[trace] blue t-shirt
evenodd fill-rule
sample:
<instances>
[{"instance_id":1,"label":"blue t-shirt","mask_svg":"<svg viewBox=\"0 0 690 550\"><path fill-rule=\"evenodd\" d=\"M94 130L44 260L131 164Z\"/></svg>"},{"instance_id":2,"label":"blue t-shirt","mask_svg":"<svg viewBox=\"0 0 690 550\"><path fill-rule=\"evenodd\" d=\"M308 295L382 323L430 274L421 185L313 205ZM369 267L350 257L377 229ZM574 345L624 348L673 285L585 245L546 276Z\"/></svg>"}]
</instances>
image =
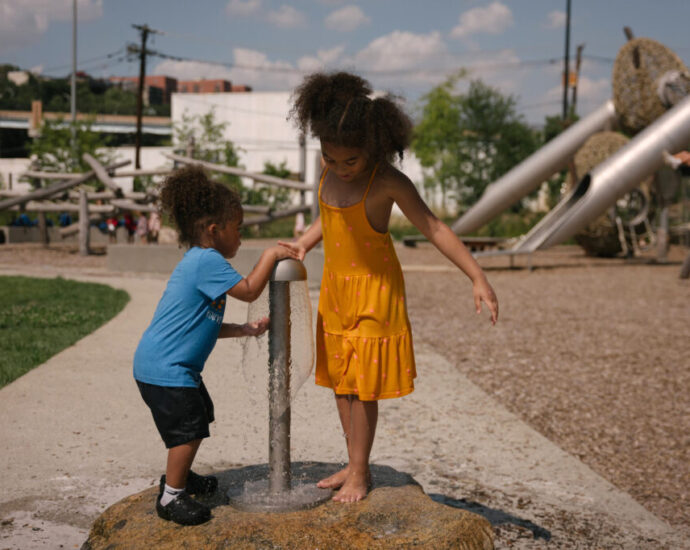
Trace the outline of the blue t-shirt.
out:
<instances>
[{"instance_id":1,"label":"blue t-shirt","mask_svg":"<svg viewBox=\"0 0 690 550\"><path fill-rule=\"evenodd\" d=\"M152 321L142 336L134 357L134 379L145 383L162 386L185 387L198 387L204 365L216 342L223 319L226 299L224 294L243 278L216 249L194 247L187 251L173 272L162 297L159 302Z\"/></svg>"}]
</instances>

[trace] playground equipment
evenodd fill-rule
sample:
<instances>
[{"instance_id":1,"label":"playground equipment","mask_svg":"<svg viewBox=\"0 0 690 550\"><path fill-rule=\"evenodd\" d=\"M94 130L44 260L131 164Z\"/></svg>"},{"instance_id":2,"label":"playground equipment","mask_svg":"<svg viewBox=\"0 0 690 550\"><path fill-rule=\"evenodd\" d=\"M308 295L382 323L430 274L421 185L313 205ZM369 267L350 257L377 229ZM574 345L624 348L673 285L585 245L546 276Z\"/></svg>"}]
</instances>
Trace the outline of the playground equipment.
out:
<instances>
[{"instance_id":1,"label":"playground equipment","mask_svg":"<svg viewBox=\"0 0 690 550\"><path fill-rule=\"evenodd\" d=\"M92 169L85 173L60 173L29 170L22 176L48 183L31 192L0 191L0 197L7 197L0 201L0 210L19 210L39 213L39 226L44 244L48 244L45 212L79 212L79 221L60 230L62 238L78 233L80 254L85 255L89 253L89 227L93 221L97 223L120 211L153 212L158 210L156 205L157 195L155 190L144 192L124 192L116 180L121 177L164 176L170 173L171 169L143 170L116 172L119 168L128 165L129 161L119 162L105 167L88 153L82 156ZM239 169L197 160L186 156L170 154L169 158L176 163L189 164L200 164L210 171L233 174L251 179L256 182L303 191L313 191L313 185L286 179L244 171ZM245 218L244 225L259 225L312 210L313 206L301 204L281 211L273 211L269 206L243 205L244 212L258 214ZM105 187L107 191L96 191L90 187L79 187L96 181Z\"/></svg>"},{"instance_id":2,"label":"playground equipment","mask_svg":"<svg viewBox=\"0 0 690 550\"><path fill-rule=\"evenodd\" d=\"M576 187L529 232L519 240L512 250L518 253L527 253L561 243L599 216L620 197L638 185L640 180L651 175L664 164L664 153L670 151L678 151L690 142L690 95L644 130L622 148L582 178Z\"/></svg>"},{"instance_id":3,"label":"playground equipment","mask_svg":"<svg viewBox=\"0 0 690 550\"><path fill-rule=\"evenodd\" d=\"M675 153L690 143L690 73L673 52L651 39L632 39L619 51L613 71L614 99L606 103L596 111L572 126L488 187L481 199L451 226L456 233L468 233L477 229L540 185L545 179L567 166L571 158L590 136L617 122L632 133L638 133L633 139L589 172L578 176L579 182L548 215L509 249L501 252L507 254L523 254L558 244L575 235L663 165L664 154Z\"/></svg>"},{"instance_id":4,"label":"playground equipment","mask_svg":"<svg viewBox=\"0 0 690 550\"><path fill-rule=\"evenodd\" d=\"M656 239L648 217L653 213L651 187L653 178L646 178L634 189L623 196L601 216L576 233L573 239L591 256L613 257L621 252L625 255L639 255L643 247L648 248L654 244ZM579 175L587 174L599 164L629 142L629 138L618 132L598 132L590 137L575 155L570 174L568 191L572 189L579 181Z\"/></svg>"}]
</instances>

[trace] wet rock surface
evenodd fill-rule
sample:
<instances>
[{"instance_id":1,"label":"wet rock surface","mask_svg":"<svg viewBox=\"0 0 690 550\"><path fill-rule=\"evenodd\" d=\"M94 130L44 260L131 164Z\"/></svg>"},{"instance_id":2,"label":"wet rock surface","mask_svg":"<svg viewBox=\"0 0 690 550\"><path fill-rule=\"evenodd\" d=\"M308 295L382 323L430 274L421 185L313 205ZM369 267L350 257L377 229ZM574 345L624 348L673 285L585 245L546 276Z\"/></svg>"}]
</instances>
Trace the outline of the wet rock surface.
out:
<instances>
[{"instance_id":1,"label":"wet rock surface","mask_svg":"<svg viewBox=\"0 0 690 550\"><path fill-rule=\"evenodd\" d=\"M208 523L193 527L183 527L158 518L153 508L158 488L152 488L126 498L107 509L96 521L82 550L105 550L149 548L172 549L186 548L205 549L293 549L326 548L330 550L382 549L401 549L408 548L431 549L489 550L493 548L493 531L489 522L479 515L432 500L410 476L386 466L372 466L373 488L368 497L359 503L343 504L331 501L312 509L286 513L243 512L225 504L228 491L237 491L245 483L265 478L268 473L267 465L261 465L223 471L216 474L219 479L219 490L208 503L212 508L213 517ZM336 471L341 465L319 463L293 463L293 483L311 483Z\"/></svg>"}]
</instances>

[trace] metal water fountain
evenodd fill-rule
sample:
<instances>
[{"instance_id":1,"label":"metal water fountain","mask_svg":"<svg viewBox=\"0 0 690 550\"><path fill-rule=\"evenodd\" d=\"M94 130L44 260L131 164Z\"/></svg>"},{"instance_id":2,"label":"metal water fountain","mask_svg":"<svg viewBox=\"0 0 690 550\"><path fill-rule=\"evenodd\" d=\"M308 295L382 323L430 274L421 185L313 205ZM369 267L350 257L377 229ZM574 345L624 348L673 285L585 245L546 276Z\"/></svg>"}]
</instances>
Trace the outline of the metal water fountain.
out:
<instances>
[{"instance_id":1,"label":"metal water fountain","mask_svg":"<svg viewBox=\"0 0 690 550\"><path fill-rule=\"evenodd\" d=\"M290 395L291 323L290 282L306 281L307 273L303 263L293 259L285 259L276 263L269 282L269 332L268 336L269 356L268 360L269 378L268 386L269 402L269 442L268 479L245 483L242 492L236 493L231 489L228 494L230 504L240 510L273 512L292 511L314 507L331 498L332 490L319 488L313 483L293 483L290 456L290 426L291 418Z\"/></svg>"}]
</instances>

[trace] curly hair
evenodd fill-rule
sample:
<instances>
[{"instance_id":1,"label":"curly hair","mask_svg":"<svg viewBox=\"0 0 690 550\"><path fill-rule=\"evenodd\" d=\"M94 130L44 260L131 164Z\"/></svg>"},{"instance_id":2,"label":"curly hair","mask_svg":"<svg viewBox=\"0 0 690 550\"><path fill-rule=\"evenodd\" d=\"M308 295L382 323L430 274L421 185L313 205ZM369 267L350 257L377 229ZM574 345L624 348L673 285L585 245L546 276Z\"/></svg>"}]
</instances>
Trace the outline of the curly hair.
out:
<instances>
[{"instance_id":1,"label":"curly hair","mask_svg":"<svg viewBox=\"0 0 690 550\"><path fill-rule=\"evenodd\" d=\"M161 209L169 214L178 231L180 244L194 246L200 244L202 230L213 222L222 226L231 221L242 221L243 215L240 197L237 193L224 185L209 179L206 173L200 165L188 165L169 174L164 181L160 190L160 203Z\"/></svg>"},{"instance_id":2,"label":"curly hair","mask_svg":"<svg viewBox=\"0 0 690 550\"><path fill-rule=\"evenodd\" d=\"M310 133L321 140L343 146L360 148L364 149L373 160L392 160L396 152L402 160L404 149L410 144L412 125L411 120L397 103L394 96L388 95L371 99L372 88L368 82L359 76L345 72L330 73L317 73L307 76L295 90L292 97L293 105L289 117L293 119L300 130L306 134Z\"/></svg>"}]
</instances>

